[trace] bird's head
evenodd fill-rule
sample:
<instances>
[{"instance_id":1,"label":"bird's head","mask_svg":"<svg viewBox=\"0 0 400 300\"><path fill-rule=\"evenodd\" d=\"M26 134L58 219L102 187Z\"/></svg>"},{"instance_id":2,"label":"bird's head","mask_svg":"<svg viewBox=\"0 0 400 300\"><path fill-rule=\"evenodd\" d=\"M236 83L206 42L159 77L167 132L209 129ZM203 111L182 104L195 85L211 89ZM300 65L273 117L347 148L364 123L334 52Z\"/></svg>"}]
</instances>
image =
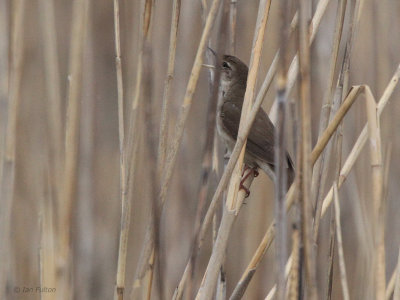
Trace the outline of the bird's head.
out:
<instances>
[{"instance_id":1,"label":"bird's head","mask_svg":"<svg viewBox=\"0 0 400 300\"><path fill-rule=\"evenodd\" d=\"M238 58L234 56L228 55L224 55L221 66L221 78L222 84L229 87L234 84L242 84L246 86L248 72L248 68L245 63L244 63Z\"/></svg>"}]
</instances>

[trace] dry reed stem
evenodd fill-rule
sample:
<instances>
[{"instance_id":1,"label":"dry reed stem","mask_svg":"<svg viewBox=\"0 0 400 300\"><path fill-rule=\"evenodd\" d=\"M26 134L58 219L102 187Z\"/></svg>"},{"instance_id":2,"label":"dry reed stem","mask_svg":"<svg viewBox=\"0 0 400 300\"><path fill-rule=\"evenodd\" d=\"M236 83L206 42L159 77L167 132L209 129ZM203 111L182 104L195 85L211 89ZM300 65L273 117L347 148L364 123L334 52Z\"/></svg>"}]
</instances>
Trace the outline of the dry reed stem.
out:
<instances>
[{"instance_id":1,"label":"dry reed stem","mask_svg":"<svg viewBox=\"0 0 400 300\"><path fill-rule=\"evenodd\" d=\"M338 187L339 189L347 177L355 162L368 139L368 133L367 124L366 124L360 134L345 162L340 172L340 175L338 183ZM399 64L395 72L386 88L377 105L377 112L379 117L386 106L393 92L399 81L400 77L400 66ZM325 197L323 202L321 214L323 216L328 208L332 201L333 192L331 188Z\"/></svg>"},{"instance_id":2,"label":"dry reed stem","mask_svg":"<svg viewBox=\"0 0 400 300\"><path fill-rule=\"evenodd\" d=\"M60 80L60 74L57 47L57 37L54 12L54 5L53 1L43 0L39 0L39 12L41 15L41 23L43 35L44 55L45 78L47 96L46 108L49 125L46 129L49 131L50 143L50 150L49 154L51 171L52 193L59 204L60 186L62 177L63 143L64 118L62 115L62 106Z\"/></svg>"},{"instance_id":3,"label":"dry reed stem","mask_svg":"<svg viewBox=\"0 0 400 300\"><path fill-rule=\"evenodd\" d=\"M229 48L228 46L229 52L233 55L234 55L236 51L236 37L237 17L237 0L231 0L230 3L230 8L229 13L230 11L229 18L229 26L230 30L229 41Z\"/></svg>"},{"instance_id":4,"label":"dry reed stem","mask_svg":"<svg viewBox=\"0 0 400 300\"><path fill-rule=\"evenodd\" d=\"M341 165L342 159L342 143L343 135L342 131L343 123L341 123L336 130L334 142L328 144L326 149L324 152L325 154L324 161L329 162L331 157L334 152L336 153L336 161L334 170L335 177L338 182ZM345 79L345 73L344 66L343 64L339 77L334 97L333 104L331 111L331 114L336 114L338 109L346 95L345 94L343 86L343 82ZM317 205L315 212L314 223L314 236L315 246L317 246L318 233L319 229L319 224L321 219L322 199L319 199L320 195L318 194ZM321 181L324 181L320 184L323 190L325 185L324 185L327 178L328 169L328 164L325 164L323 170ZM318 193L321 190L320 187Z\"/></svg>"},{"instance_id":5,"label":"dry reed stem","mask_svg":"<svg viewBox=\"0 0 400 300\"><path fill-rule=\"evenodd\" d=\"M54 220L54 210L51 197L50 181L49 175L44 176L45 180L44 185L44 193L40 205L39 228L39 234L40 240L39 253L40 287L55 287L56 285L55 278L56 280L55 251L55 234L53 218ZM56 293L41 293L41 299L56 299Z\"/></svg>"},{"instance_id":6,"label":"dry reed stem","mask_svg":"<svg viewBox=\"0 0 400 300\"><path fill-rule=\"evenodd\" d=\"M45 182L46 187L45 198L41 211L42 217L41 225L43 226L42 230L41 247L41 267L42 265L41 282L42 286L56 286L55 241L56 236L53 229L54 224L53 220L55 212L52 201L50 199L54 198L58 206L62 205L61 200L61 188L63 172L63 165L64 159L63 155L64 125L64 118L62 115L62 105L60 79L60 74L57 49L57 35L53 1L45 1L41 0L39 3L39 12L41 15L41 23L43 35L46 93L47 91L46 104L47 122L46 130L49 136L49 164L50 172L49 176L44 176L50 180L50 190L47 192L47 182ZM41 295L43 299L54 299L56 295L45 294Z\"/></svg>"},{"instance_id":7,"label":"dry reed stem","mask_svg":"<svg viewBox=\"0 0 400 300\"><path fill-rule=\"evenodd\" d=\"M374 261L375 263L375 269L376 299L384 299L385 295L386 282L385 269L385 262L384 225L382 201L383 191L383 177L382 154L381 145L380 122L375 99L369 87L365 86L365 92L367 103L368 129L370 138L370 145L371 147L370 156L372 172L372 190L373 200L374 222L375 232L374 236L375 252L376 257Z\"/></svg>"},{"instance_id":8,"label":"dry reed stem","mask_svg":"<svg viewBox=\"0 0 400 300\"><path fill-rule=\"evenodd\" d=\"M9 243L10 239L11 212L14 198L15 176L15 166L18 116L21 89L22 67L23 67L24 45L23 41L24 29L25 0L17 0L13 2L11 25L11 45L10 54L11 60L9 78L7 124L5 142L5 148L2 156L0 177L1 183L0 190L2 202L2 208L0 211L0 296L6 298L6 287L9 273L10 253Z\"/></svg>"},{"instance_id":9,"label":"dry reed stem","mask_svg":"<svg viewBox=\"0 0 400 300\"><path fill-rule=\"evenodd\" d=\"M320 155L328 143L331 137L337 128L341 121L353 104L357 97L361 94L363 90L362 86L353 86L350 90L346 98L343 102L338 111L321 136L313 150L311 154L311 159L313 164Z\"/></svg>"},{"instance_id":10,"label":"dry reed stem","mask_svg":"<svg viewBox=\"0 0 400 300\"><path fill-rule=\"evenodd\" d=\"M285 296L285 263L288 254L287 245L287 220L285 206L285 197L287 189L287 154L286 147L287 143L286 138L286 112L288 99L288 95L286 91L287 83L287 74L288 70L290 33L289 14L290 9L289 0L280 1L279 11L281 18L279 25L279 37L280 55L278 63L275 101L277 104L277 119L275 124L274 141L274 166L275 178L274 183L275 187L274 204L274 211L276 223L276 230L275 257L276 264L275 273L277 300L284 300Z\"/></svg>"},{"instance_id":11,"label":"dry reed stem","mask_svg":"<svg viewBox=\"0 0 400 300\"><path fill-rule=\"evenodd\" d=\"M154 0L143 0L139 3L143 3L143 10L140 15L140 25L139 50L137 59L135 88L132 102L128 117L128 125L126 146L126 163L125 163L128 168L126 177L126 183L127 187L131 186L133 178L135 178L135 164L137 160L140 135L141 131L139 128L141 126L140 121L139 112L140 108L139 107L141 103L140 99L142 84L143 62L143 55L144 49L143 49L145 42L149 40L151 35L152 22L154 7ZM128 199L131 200L131 190L128 188Z\"/></svg>"},{"instance_id":12,"label":"dry reed stem","mask_svg":"<svg viewBox=\"0 0 400 300\"><path fill-rule=\"evenodd\" d=\"M291 277L291 271L293 270L294 264L295 251L293 251L291 255L289 257L285 266L284 273L284 277L286 281L290 275ZM265 300L271 300L275 298L277 289L276 283L269 292L265 298ZM231 296L231 299L240 299L238 298L232 298Z\"/></svg>"},{"instance_id":13,"label":"dry reed stem","mask_svg":"<svg viewBox=\"0 0 400 300\"><path fill-rule=\"evenodd\" d=\"M330 239L329 256L327 274L327 283L326 298L330 300L332 296L333 282L333 271L334 255L336 228L335 216L331 209L330 226ZM331 113L337 111L337 107L345 96L345 90L347 90L348 82L348 71L346 61L346 55L348 48L346 47L345 59L340 72L337 86L334 97L333 103L333 107ZM326 150L328 156L326 161L330 161L329 160L331 153L334 149L336 152L335 181L338 182L341 167L342 159L342 147L343 135L342 131L343 123L338 126L335 137L335 145L331 146L331 149ZM317 207L317 212L316 216L319 219L315 219L314 228L315 240L317 239L318 231L318 226L320 219L320 208Z\"/></svg>"},{"instance_id":14,"label":"dry reed stem","mask_svg":"<svg viewBox=\"0 0 400 300\"><path fill-rule=\"evenodd\" d=\"M157 143L155 139L156 133L153 110L152 112L154 98L152 97L153 83L153 78L152 49L150 44L145 42L143 61L144 65L143 80L144 117L145 133L145 140L148 154L148 162L147 167L149 170L149 177L148 181L152 187L156 187L160 185L159 174L157 166ZM152 254L148 263L149 267L146 272L144 281L147 286L146 289L145 294L142 298L150 300L151 296L152 286L154 274L154 269L157 265L158 272L158 276L156 279L158 295L158 298L164 298L163 290L164 282L163 277L162 279L163 272L160 261L163 253L161 253L162 249L160 246L160 230L161 210L158 204L157 193L157 189L152 189L150 196L152 204L151 208L152 210L151 216L153 225L153 233L152 235L154 240Z\"/></svg>"},{"instance_id":15,"label":"dry reed stem","mask_svg":"<svg viewBox=\"0 0 400 300\"><path fill-rule=\"evenodd\" d=\"M386 212L387 206L387 201L389 190L390 174L390 170L392 155L392 145L393 147L392 141L389 141L385 152L384 165L383 186L382 191L383 189L382 202L382 207L385 212Z\"/></svg>"},{"instance_id":16,"label":"dry reed stem","mask_svg":"<svg viewBox=\"0 0 400 300\"><path fill-rule=\"evenodd\" d=\"M8 96L9 86L9 67L10 63L9 58L10 42L9 27L9 23L10 15L6 1L2 1L0 4L0 105L7 107ZM4 144L4 139L6 134L7 126L7 114L6 116L7 109L0 110L0 119L1 117L0 126L0 137ZM2 176L3 163L2 161L5 147L1 146L0 149L0 183Z\"/></svg>"},{"instance_id":17,"label":"dry reed stem","mask_svg":"<svg viewBox=\"0 0 400 300\"><path fill-rule=\"evenodd\" d=\"M334 196L334 205L336 230L336 234L338 250L339 265L340 273L340 278L342 287L343 299L345 300L349 300L350 298L349 294L349 290L347 282L346 267L344 257L343 247L342 234L340 218L340 204L339 200L337 184L336 185L336 181L333 186Z\"/></svg>"},{"instance_id":18,"label":"dry reed stem","mask_svg":"<svg viewBox=\"0 0 400 300\"><path fill-rule=\"evenodd\" d=\"M312 235L312 217L311 208L312 210L311 187L312 169L310 156L311 150L311 94L310 71L310 52L308 40L309 40L307 27L308 23L307 15L307 2L304 0L299 3L300 20L299 23L300 27L299 40L300 92L301 130L300 146L301 148L301 169L299 173L300 179L300 184L301 224L302 242L304 249L304 257L306 274L307 290L307 297L314 300L318 299L318 293L316 279L316 260L313 246L314 242Z\"/></svg>"},{"instance_id":19,"label":"dry reed stem","mask_svg":"<svg viewBox=\"0 0 400 300\"><path fill-rule=\"evenodd\" d=\"M311 45L314 40L323 16L330 1L331 0L320 0L317 5L314 15L309 26L309 36L310 40L309 42ZM287 95L286 98L290 94L297 79L299 70L299 58L297 53L291 63L289 69L287 77L287 84L286 91ZM275 101L270 111L270 117L273 123L276 117L277 102Z\"/></svg>"},{"instance_id":20,"label":"dry reed stem","mask_svg":"<svg viewBox=\"0 0 400 300\"><path fill-rule=\"evenodd\" d=\"M299 289L299 284L301 276L300 275L300 246L301 248L300 239L300 234L299 229L293 226L292 235L292 261L288 281L287 286L288 294L287 299L292 300L298 300L300 292ZM289 259L288 262L289 264Z\"/></svg>"},{"instance_id":21,"label":"dry reed stem","mask_svg":"<svg viewBox=\"0 0 400 300\"><path fill-rule=\"evenodd\" d=\"M230 231L235 220L238 212L240 210L240 206L235 210L229 210L225 204L223 207L223 214L217 236L209 262L200 287L196 296L195 300L205 300L212 299L212 295L214 294L216 284L222 262L225 255ZM241 204L245 197L246 193L244 190L239 190L238 195L238 200ZM249 188L253 180L254 176L249 176L244 183L245 187ZM252 170L248 170L248 172L252 172Z\"/></svg>"},{"instance_id":22,"label":"dry reed stem","mask_svg":"<svg viewBox=\"0 0 400 300\"><path fill-rule=\"evenodd\" d=\"M125 147L127 171L127 202L131 201L133 189L129 189L135 176L141 134L143 130L140 115L142 89L145 85L143 82L144 62L143 64L146 44L150 44L150 40L152 32L152 21L154 13L154 0L144 0L140 3L144 5L140 15L140 26L139 49L137 61L135 91L132 104L130 111L127 141ZM149 217L149 223L146 229L144 244L142 250L136 269L132 285L132 289L129 298L133 299L139 296L143 290L148 290L148 286L151 286L153 271L152 267L154 255L154 215L151 213ZM129 213L127 210L123 212L122 219ZM126 235L129 229L129 224L124 224L127 229Z\"/></svg>"},{"instance_id":23,"label":"dry reed stem","mask_svg":"<svg viewBox=\"0 0 400 300\"><path fill-rule=\"evenodd\" d=\"M93 34L94 30L93 25L93 15L89 13L87 43L84 52L84 58L83 67L85 71L83 74L82 104L81 113L83 117L80 124L80 149L79 172L80 178L78 184L78 189L77 198L82 200L77 203L75 221L77 230L74 238L77 242L74 254L75 258L74 279L74 295L78 295L83 299L89 299L93 292L89 287L88 283L91 279L94 271L95 261L94 255L95 247L95 218L96 214L95 209L97 201L95 201L95 161L94 157L97 149L95 141L95 127L96 83L94 71L95 52Z\"/></svg>"},{"instance_id":24,"label":"dry reed stem","mask_svg":"<svg viewBox=\"0 0 400 300\"><path fill-rule=\"evenodd\" d=\"M263 104L262 103L271 85L273 79L277 70L278 62L280 59L280 49L278 49L273 59L259 91L255 102L255 108L258 102L259 103ZM296 12L291 22L289 35L291 36L296 29L298 25L298 13Z\"/></svg>"},{"instance_id":25,"label":"dry reed stem","mask_svg":"<svg viewBox=\"0 0 400 300\"><path fill-rule=\"evenodd\" d=\"M334 79L335 72L338 61L338 57L340 42L342 35L344 22L344 18L346 10L347 0L341 0L338 4L335 26L335 30L329 68L328 84L324 96L320 115L319 134L318 138L322 134L328 124L331 111L333 97ZM314 240L317 240L316 232L318 232L321 201L319 201L320 195L323 191L327 177L323 175L329 173L322 170L327 167L327 160L325 160L325 152L317 161L314 167L312 176L311 193L313 205L315 205L314 224Z\"/></svg>"},{"instance_id":26,"label":"dry reed stem","mask_svg":"<svg viewBox=\"0 0 400 300\"><path fill-rule=\"evenodd\" d=\"M371 158L375 171L373 182L373 186L374 190L373 195L375 205L379 205L380 210L380 202L382 195L382 178L380 146L379 124L378 122L379 116L391 95L398 81L400 74L400 65L389 83L377 106L368 86L360 86L356 89L361 89L366 95L368 115L368 127L370 130L371 152ZM340 188L356 160L367 140L367 125L366 125L360 135L346 161L340 172L338 184L338 188ZM383 289L381 285L384 278L384 274L382 280L382 273L385 269L384 262L384 253L383 232L377 232L376 250L377 260L375 267L376 293L380 296L384 297L385 286ZM325 197L322 208L321 217L324 215L333 198L333 186ZM379 230L384 231L383 225L380 225Z\"/></svg>"},{"instance_id":27,"label":"dry reed stem","mask_svg":"<svg viewBox=\"0 0 400 300\"><path fill-rule=\"evenodd\" d=\"M43 238L43 225L41 212L38 217L39 237L38 255L39 269L39 278L40 286L44 286L43 275L44 274L43 267L43 257L44 259L43 252L42 242ZM41 294L41 300L43 299L43 296Z\"/></svg>"},{"instance_id":28,"label":"dry reed stem","mask_svg":"<svg viewBox=\"0 0 400 300\"><path fill-rule=\"evenodd\" d=\"M82 68L82 64L84 43L86 36L89 2L88 0L75 0L73 7L73 17L71 33L70 55L69 68L69 81L67 107L67 111L65 143L65 161L61 199L59 210L58 237L59 237L57 253L58 259L57 263L58 271L58 284L57 289L59 294L69 300L72 295L73 291L71 283L71 252L70 237L71 217L76 191L78 156L80 108L79 98L81 90Z\"/></svg>"},{"instance_id":29,"label":"dry reed stem","mask_svg":"<svg viewBox=\"0 0 400 300\"><path fill-rule=\"evenodd\" d=\"M164 84L163 101L161 115L159 140L158 149L158 171L161 176L165 162L166 152L167 154L168 120L168 111L170 104L171 97L170 92L174 76L175 68L175 60L176 52L177 36L180 16L181 0L173 0L172 10L171 27L170 31L169 48L168 65L167 72Z\"/></svg>"},{"instance_id":30,"label":"dry reed stem","mask_svg":"<svg viewBox=\"0 0 400 300\"><path fill-rule=\"evenodd\" d=\"M327 282L326 299L329 300L332 298L333 282L333 271L335 242L336 241L335 236L336 227L335 224L335 219L334 215L331 209L330 225L330 229L329 231L330 237L329 254L328 259L327 278Z\"/></svg>"},{"instance_id":31,"label":"dry reed stem","mask_svg":"<svg viewBox=\"0 0 400 300\"><path fill-rule=\"evenodd\" d=\"M115 55L116 53L115 61L117 81L118 109L119 146L120 156L120 195L122 206L122 211L120 235L117 269L115 289L114 292L114 300L123 299L125 287L125 280L126 260L128 243L128 239L130 219L130 202L127 196L126 163L125 154L124 105L123 81L121 59L120 34L120 25L119 0L114 0L114 23L115 45Z\"/></svg>"},{"instance_id":32,"label":"dry reed stem","mask_svg":"<svg viewBox=\"0 0 400 300\"><path fill-rule=\"evenodd\" d=\"M6 103L7 99L9 84L9 50L10 39L9 30L10 28L9 23L10 15L6 1L2 1L0 4L0 59L0 103L2 104ZM2 139L4 135L6 130L6 122L2 121L0 124L0 132ZM1 158L4 150L2 146L0 149L0 154ZM0 168L0 179L1 177L1 166Z\"/></svg>"},{"instance_id":33,"label":"dry reed stem","mask_svg":"<svg viewBox=\"0 0 400 300\"><path fill-rule=\"evenodd\" d=\"M142 83L143 63L143 59L144 49L143 49L145 41L149 39L151 34L151 29L154 7L154 0L142 0L144 8L142 13L140 17L141 19L141 30L140 43L138 57L137 68L135 89L135 93L132 105L131 116L132 121L137 116L136 114L140 99Z\"/></svg>"}]
</instances>

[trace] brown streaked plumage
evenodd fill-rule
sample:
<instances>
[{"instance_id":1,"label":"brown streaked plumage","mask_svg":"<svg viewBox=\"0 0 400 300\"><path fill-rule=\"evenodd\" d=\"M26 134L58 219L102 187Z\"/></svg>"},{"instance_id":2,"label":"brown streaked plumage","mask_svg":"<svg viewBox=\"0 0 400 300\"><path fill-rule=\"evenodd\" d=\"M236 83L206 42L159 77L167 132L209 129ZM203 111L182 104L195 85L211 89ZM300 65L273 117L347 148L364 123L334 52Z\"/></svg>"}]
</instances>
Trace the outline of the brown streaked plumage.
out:
<instances>
[{"instance_id":1,"label":"brown streaked plumage","mask_svg":"<svg viewBox=\"0 0 400 300\"><path fill-rule=\"evenodd\" d=\"M221 68L221 74L222 96L218 104L217 119L217 126L219 134L226 145L230 154L233 149L237 138L241 113L246 87L248 71L248 67L241 60L236 57L228 55L224 55ZM274 126L264 110L260 109L257 114L247 139L246 151L244 160L245 164L251 167L260 168L274 180ZM287 156L287 166L288 188L289 188L294 179L294 165L288 153Z\"/></svg>"}]
</instances>

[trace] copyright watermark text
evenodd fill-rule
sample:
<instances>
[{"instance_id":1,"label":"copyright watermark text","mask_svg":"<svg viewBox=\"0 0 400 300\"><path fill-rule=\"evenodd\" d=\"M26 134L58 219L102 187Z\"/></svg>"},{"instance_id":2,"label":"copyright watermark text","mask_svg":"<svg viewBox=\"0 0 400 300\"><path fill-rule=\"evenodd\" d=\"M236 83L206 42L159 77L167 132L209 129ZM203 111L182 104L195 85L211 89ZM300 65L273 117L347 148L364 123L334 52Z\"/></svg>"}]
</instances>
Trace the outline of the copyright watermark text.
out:
<instances>
[{"instance_id":1,"label":"copyright watermark text","mask_svg":"<svg viewBox=\"0 0 400 300\"><path fill-rule=\"evenodd\" d=\"M15 286L13 289L14 293L22 293L26 294L33 293L54 293L56 292L56 288L48 287L43 287L39 286L35 287L19 286Z\"/></svg>"}]
</instances>

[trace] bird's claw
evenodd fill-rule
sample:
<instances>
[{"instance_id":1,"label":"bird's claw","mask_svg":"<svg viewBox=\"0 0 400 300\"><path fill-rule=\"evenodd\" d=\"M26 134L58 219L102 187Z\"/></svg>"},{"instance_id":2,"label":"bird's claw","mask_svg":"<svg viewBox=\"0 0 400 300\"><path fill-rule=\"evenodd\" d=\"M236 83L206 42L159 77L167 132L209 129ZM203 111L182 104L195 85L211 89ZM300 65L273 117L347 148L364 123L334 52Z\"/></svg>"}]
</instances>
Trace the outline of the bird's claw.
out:
<instances>
[{"instance_id":1,"label":"bird's claw","mask_svg":"<svg viewBox=\"0 0 400 300\"><path fill-rule=\"evenodd\" d=\"M259 173L256 166L251 168L249 166L245 165L243 170L241 182L240 180L240 189L243 189L246 193L245 198L249 197L250 193L250 190L243 185L244 183L251 174L253 174L254 177L256 177L260 174ZM246 174L245 174L248 169L250 169L250 171Z\"/></svg>"},{"instance_id":2,"label":"bird's claw","mask_svg":"<svg viewBox=\"0 0 400 300\"><path fill-rule=\"evenodd\" d=\"M243 179L240 183L240 185L239 189L240 189L244 190L246 194L245 197L246 198L248 198L250 194L250 190L243 185Z\"/></svg>"}]
</instances>

